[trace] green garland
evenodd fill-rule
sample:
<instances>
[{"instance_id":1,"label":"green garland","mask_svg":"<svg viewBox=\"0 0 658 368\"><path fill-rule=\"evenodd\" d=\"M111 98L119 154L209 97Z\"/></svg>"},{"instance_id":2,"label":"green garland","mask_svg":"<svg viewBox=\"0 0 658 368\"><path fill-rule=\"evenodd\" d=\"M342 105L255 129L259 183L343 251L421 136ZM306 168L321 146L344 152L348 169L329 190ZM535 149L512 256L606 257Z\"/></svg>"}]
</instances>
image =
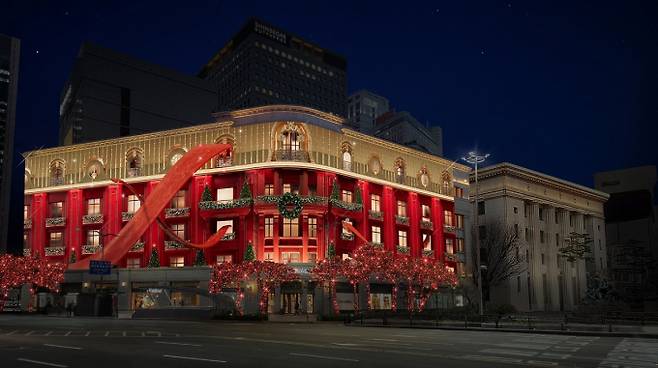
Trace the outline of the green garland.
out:
<instances>
[{"instance_id":1,"label":"green garland","mask_svg":"<svg viewBox=\"0 0 658 368\"><path fill-rule=\"evenodd\" d=\"M280 213L284 218L291 219L298 218L301 213L303 208L303 204L301 199L298 194L289 193L285 193L279 198L278 203L278 209ZM294 207L291 211L286 207L289 205L293 205Z\"/></svg>"}]
</instances>

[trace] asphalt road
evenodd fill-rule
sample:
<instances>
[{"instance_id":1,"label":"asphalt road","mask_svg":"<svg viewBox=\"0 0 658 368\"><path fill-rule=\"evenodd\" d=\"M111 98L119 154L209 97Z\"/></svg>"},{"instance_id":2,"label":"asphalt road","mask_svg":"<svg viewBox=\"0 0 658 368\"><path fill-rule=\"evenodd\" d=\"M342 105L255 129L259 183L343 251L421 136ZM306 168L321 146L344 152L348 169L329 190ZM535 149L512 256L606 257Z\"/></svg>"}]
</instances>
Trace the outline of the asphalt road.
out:
<instances>
[{"instance_id":1,"label":"asphalt road","mask_svg":"<svg viewBox=\"0 0 658 368\"><path fill-rule=\"evenodd\" d=\"M608 367L658 367L658 339L565 336L518 333L347 327L337 323L296 324L279 323L151 321L0 315L0 367L85 367L90 368L111 367L116 368L139 367L289 367L310 366L314 368L327 367Z\"/></svg>"}]
</instances>

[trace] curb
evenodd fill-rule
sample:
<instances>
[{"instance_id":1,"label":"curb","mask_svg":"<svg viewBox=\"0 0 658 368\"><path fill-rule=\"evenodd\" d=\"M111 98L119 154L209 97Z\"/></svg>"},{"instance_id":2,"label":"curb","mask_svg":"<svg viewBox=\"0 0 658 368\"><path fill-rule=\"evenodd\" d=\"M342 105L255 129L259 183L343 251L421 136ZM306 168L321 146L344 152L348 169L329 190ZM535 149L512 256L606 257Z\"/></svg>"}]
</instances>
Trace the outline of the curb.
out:
<instances>
[{"instance_id":1,"label":"curb","mask_svg":"<svg viewBox=\"0 0 658 368\"><path fill-rule=\"evenodd\" d=\"M444 326L403 326L381 325L372 325L344 324L348 327L367 327L390 328L418 329L435 330L468 331L491 332L517 333L540 334L560 335L583 336L614 337L648 338L653 339L658 339L658 334L646 333L609 332L584 331L556 330L517 329L498 328L496 329L476 327L465 328Z\"/></svg>"}]
</instances>

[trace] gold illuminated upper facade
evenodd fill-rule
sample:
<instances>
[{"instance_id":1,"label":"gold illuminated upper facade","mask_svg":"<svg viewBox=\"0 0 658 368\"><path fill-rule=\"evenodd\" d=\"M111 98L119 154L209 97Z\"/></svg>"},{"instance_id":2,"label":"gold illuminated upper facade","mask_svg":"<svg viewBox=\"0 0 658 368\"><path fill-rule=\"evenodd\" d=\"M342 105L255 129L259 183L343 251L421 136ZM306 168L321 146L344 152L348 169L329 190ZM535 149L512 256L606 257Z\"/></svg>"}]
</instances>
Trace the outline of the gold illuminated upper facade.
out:
<instances>
[{"instance_id":1,"label":"gold illuminated upper facade","mask_svg":"<svg viewBox=\"0 0 658 368\"><path fill-rule=\"evenodd\" d=\"M131 182L158 179L190 148L201 144L228 143L234 145L230 157L216 158L207 164L198 174L239 171L262 167L306 168L330 171L429 195L453 199L453 170L468 172L468 168L445 159L356 132L344 126L342 118L306 107L282 105L274 105L214 114L215 122L197 126L75 145L38 150L25 153L25 193L29 194L108 184L110 178L121 178Z\"/></svg>"}]
</instances>

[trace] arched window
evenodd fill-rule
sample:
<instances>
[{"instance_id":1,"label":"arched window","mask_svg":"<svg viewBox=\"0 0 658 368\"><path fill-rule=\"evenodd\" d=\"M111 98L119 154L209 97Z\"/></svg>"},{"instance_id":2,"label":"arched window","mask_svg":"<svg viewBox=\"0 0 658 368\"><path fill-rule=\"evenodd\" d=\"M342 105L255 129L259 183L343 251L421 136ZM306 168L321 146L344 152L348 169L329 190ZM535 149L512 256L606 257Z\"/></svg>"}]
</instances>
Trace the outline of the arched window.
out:
<instances>
[{"instance_id":1,"label":"arched window","mask_svg":"<svg viewBox=\"0 0 658 368\"><path fill-rule=\"evenodd\" d=\"M136 177L141 175L141 170L143 162L142 151L138 148L133 148L128 151L126 155L127 171L127 177Z\"/></svg>"},{"instance_id":2,"label":"arched window","mask_svg":"<svg viewBox=\"0 0 658 368\"><path fill-rule=\"evenodd\" d=\"M422 186L426 188L429 186L430 182L429 172L427 168L428 167L423 166L419 172L418 175L419 180Z\"/></svg>"},{"instance_id":3,"label":"arched window","mask_svg":"<svg viewBox=\"0 0 658 368\"><path fill-rule=\"evenodd\" d=\"M448 172L444 172L442 176L442 194L446 194L446 195L450 194L452 185L452 181L451 176Z\"/></svg>"},{"instance_id":4,"label":"arched window","mask_svg":"<svg viewBox=\"0 0 658 368\"><path fill-rule=\"evenodd\" d=\"M231 166L232 164L234 152L234 140L232 136L228 135L224 135L216 139L214 143L221 144L228 144L232 146L228 151L217 156L213 160L213 167L218 168L220 167Z\"/></svg>"},{"instance_id":5,"label":"arched window","mask_svg":"<svg viewBox=\"0 0 658 368\"><path fill-rule=\"evenodd\" d=\"M86 173L89 178L91 178L92 181L96 180L99 176L101 176L104 170L103 160L95 157L92 157L88 162L86 166Z\"/></svg>"},{"instance_id":6,"label":"arched window","mask_svg":"<svg viewBox=\"0 0 658 368\"><path fill-rule=\"evenodd\" d=\"M403 159L401 158L397 158L395 162L394 169L396 182L403 184L405 183L405 164Z\"/></svg>"},{"instance_id":7,"label":"arched window","mask_svg":"<svg viewBox=\"0 0 658 368\"><path fill-rule=\"evenodd\" d=\"M275 135L275 151L274 160L287 160L308 162L309 160L307 150L307 135L302 125L291 122L283 123L276 126Z\"/></svg>"},{"instance_id":8,"label":"arched window","mask_svg":"<svg viewBox=\"0 0 658 368\"><path fill-rule=\"evenodd\" d=\"M170 167L176 164L184 155L187 151L186 149L179 145L175 145L170 151L168 155L167 164Z\"/></svg>"},{"instance_id":9,"label":"arched window","mask_svg":"<svg viewBox=\"0 0 658 368\"><path fill-rule=\"evenodd\" d=\"M64 184L64 175L65 165L63 160L59 159L56 159L51 162L49 166L50 170L50 179L51 185L60 185Z\"/></svg>"},{"instance_id":10,"label":"arched window","mask_svg":"<svg viewBox=\"0 0 658 368\"><path fill-rule=\"evenodd\" d=\"M350 171L351 171L352 165L352 152L351 154L352 149L350 144L346 142L344 142L341 147L342 153L342 166L343 170Z\"/></svg>"}]
</instances>

